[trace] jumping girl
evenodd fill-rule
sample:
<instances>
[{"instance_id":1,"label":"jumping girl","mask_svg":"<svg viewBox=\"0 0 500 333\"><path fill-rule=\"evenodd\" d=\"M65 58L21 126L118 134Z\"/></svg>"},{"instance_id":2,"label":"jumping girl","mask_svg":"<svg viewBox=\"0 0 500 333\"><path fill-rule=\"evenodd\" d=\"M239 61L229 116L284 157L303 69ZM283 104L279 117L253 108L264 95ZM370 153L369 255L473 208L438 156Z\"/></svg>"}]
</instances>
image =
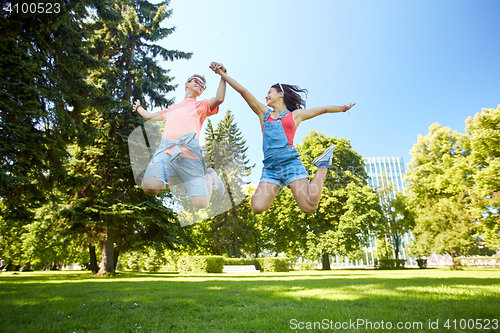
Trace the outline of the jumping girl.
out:
<instances>
[{"instance_id":1,"label":"jumping girl","mask_svg":"<svg viewBox=\"0 0 500 333\"><path fill-rule=\"evenodd\" d=\"M278 83L270 87L266 99L266 105L261 103L246 89L235 80L226 74L224 68L219 64L213 64L209 67L240 94L259 118L263 133L264 166L259 184L251 200L253 213L262 213L270 207L274 199L283 185L289 186L300 209L307 213L312 213L317 209L321 196L327 170L332 162L335 145L330 146L317 158L312 163L319 168L310 183L309 176L300 158L299 154L293 145L293 139L297 128L301 122L325 113L333 113L344 112L350 109L356 103L342 106L322 106L309 109L305 109L305 100L301 98L301 93L307 94L307 90L301 89L297 86Z\"/></svg>"}]
</instances>

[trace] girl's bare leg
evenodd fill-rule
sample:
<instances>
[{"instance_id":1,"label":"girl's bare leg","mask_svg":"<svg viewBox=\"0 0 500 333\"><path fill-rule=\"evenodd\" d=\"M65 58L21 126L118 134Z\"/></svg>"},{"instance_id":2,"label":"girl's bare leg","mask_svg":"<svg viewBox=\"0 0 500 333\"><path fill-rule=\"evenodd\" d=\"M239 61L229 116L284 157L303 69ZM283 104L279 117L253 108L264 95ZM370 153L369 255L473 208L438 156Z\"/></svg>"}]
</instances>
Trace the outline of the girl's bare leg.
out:
<instances>
[{"instance_id":1,"label":"girl's bare leg","mask_svg":"<svg viewBox=\"0 0 500 333\"><path fill-rule=\"evenodd\" d=\"M307 213L312 213L317 209L321 196L324 183L325 175L326 177L327 168L319 168L310 183L308 179L301 179L293 182L289 184L289 186L299 207L302 210Z\"/></svg>"},{"instance_id":2,"label":"girl's bare leg","mask_svg":"<svg viewBox=\"0 0 500 333\"><path fill-rule=\"evenodd\" d=\"M260 182L257 188L255 193L252 197L251 202L252 207L252 211L257 214L263 213L265 211L272 205L274 199L280 190L280 186L270 183L264 182Z\"/></svg>"}]
</instances>

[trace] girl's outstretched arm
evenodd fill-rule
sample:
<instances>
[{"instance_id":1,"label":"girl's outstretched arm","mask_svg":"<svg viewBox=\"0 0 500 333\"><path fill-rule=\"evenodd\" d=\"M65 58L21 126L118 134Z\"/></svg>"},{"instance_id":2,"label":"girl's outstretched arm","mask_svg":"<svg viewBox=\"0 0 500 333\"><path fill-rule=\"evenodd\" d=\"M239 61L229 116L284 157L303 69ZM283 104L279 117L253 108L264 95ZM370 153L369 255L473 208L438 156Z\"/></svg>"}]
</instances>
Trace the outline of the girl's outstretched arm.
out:
<instances>
[{"instance_id":1,"label":"girl's outstretched arm","mask_svg":"<svg viewBox=\"0 0 500 333\"><path fill-rule=\"evenodd\" d=\"M224 72L223 68L219 67L215 65L211 65L210 68L215 72L221 76L230 86L240 93L250 107L259 117L262 123L266 111L267 111L268 107L260 102L245 88L235 80L229 76Z\"/></svg>"},{"instance_id":2,"label":"girl's outstretched arm","mask_svg":"<svg viewBox=\"0 0 500 333\"><path fill-rule=\"evenodd\" d=\"M331 106L322 106L309 109L298 109L293 112L296 126L298 126L302 121L313 118L319 115L326 113L333 113L344 112L348 110L356 104L357 103L341 106L329 105Z\"/></svg>"},{"instance_id":3,"label":"girl's outstretched arm","mask_svg":"<svg viewBox=\"0 0 500 333\"><path fill-rule=\"evenodd\" d=\"M225 80L221 77L221 80L219 84L217 92L215 97L210 100L210 106L211 110L213 110L218 106L223 103L225 95L226 89L226 84ZM223 68L224 66L221 64L212 62L211 67L215 66Z\"/></svg>"},{"instance_id":4,"label":"girl's outstretched arm","mask_svg":"<svg viewBox=\"0 0 500 333\"><path fill-rule=\"evenodd\" d=\"M149 121L162 121L164 120L159 111L154 113L152 113L146 110L140 105L140 101L138 99L134 102L133 107L133 111L137 111L143 118Z\"/></svg>"}]
</instances>

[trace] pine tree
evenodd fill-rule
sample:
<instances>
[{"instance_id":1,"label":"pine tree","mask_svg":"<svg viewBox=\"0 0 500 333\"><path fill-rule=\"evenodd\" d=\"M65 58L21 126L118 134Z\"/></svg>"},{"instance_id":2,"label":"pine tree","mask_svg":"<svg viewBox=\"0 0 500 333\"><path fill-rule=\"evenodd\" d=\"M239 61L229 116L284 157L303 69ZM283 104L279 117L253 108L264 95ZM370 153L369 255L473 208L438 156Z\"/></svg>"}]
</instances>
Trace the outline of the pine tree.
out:
<instances>
[{"instance_id":1,"label":"pine tree","mask_svg":"<svg viewBox=\"0 0 500 333\"><path fill-rule=\"evenodd\" d=\"M223 119L217 125L214 131L211 121L207 119L207 126L205 132L205 159L208 167L213 167L226 186L226 192L224 196L212 196L212 201L208 209L212 209L211 218L192 227L190 231L194 238L205 244L211 244L211 253L220 254L227 252L231 258L233 254L232 245L234 243L234 254L238 258L239 252L238 240L244 241L253 234L253 228L245 222L247 210L244 212L246 206L239 204L246 198L245 189L247 183L245 177L249 175L254 165L250 166L246 154L247 149L245 141L238 127L230 110L227 111ZM205 227L210 224L210 228ZM206 238L210 238L209 242Z\"/></svg>"},{"instance_id":2,"label":"pine tree","mask_svg":"<svg viewBox=\"0 0 500 333\"><path fill-rule=\"evenodd\" d=\"M68 187L76 180L68 176L64 164L68 157L67 148L69 143L86 144L86 134L81 125L82 112L93 101L89 96L96 90L85 81L85 74L96 65L96 61L89 57L85 49L86 40L91 32L81 26L88 9L112 19L115 17L106 10L105 1L75 1L59 3L59 10L49 14L29 13L11 10L15 3L2 1L2 10L0 24L0 48L1 52L0 83L0 196L2 203L3 223L9 224L4 228L9 234L2 234L8 247L20 241L20 237L10 233L11 230L22 230L21 226L30 223L36 218L35 210L44 204L57 199L54 189Z\"/></svg>"},{"instance_id":3,"label":"pine tree","mask_svg":"<svg viewBox=\"0 0 500 333\"><path fill-rule=\"evenodd\" d=\"M121 20L117 23L104 21L98 16L94 16L88 26L100 28L90 39L89 53L101 62L101 67L91 72L86 80L100 91L99 105L86 111L84 122L94 130L92 144L82 149L76 149L72 157L72 171L75 176L87 176L93 179L73 194L73 206L63 213L72 223L72 229L90 235L102 242L102 260L99 274L114 273L119 253L125 251L160 242L172 247L177 243L182 242L182 232L172 210L163 206L163 197L148 197L136 184L131 169L127 140L131 131L142 123L143 119L136 113L132 113L131 103L133 97L154 106L166 107L173 102L163 96L175 88L167 70L161 68L154 57L159 56L164 60L189 59L192 54L167 50L154 43L172 33L174 29L161 28L160 23L171 15L172 11L167 9L168 1L153 5L147 1L114 2L113 10L121 15Z\"/></svg>"}]
</instances>

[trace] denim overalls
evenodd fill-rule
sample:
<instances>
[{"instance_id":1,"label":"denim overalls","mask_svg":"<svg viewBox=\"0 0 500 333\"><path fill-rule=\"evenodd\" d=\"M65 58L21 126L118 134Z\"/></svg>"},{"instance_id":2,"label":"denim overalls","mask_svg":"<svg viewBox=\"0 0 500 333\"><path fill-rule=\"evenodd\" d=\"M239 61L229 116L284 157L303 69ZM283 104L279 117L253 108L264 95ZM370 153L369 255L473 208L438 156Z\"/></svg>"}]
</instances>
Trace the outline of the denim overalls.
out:
<instances>
[{"instance_id":1,"label":"denim overalls","mask_svg":"<svg viewBox=\"0 0 500 333\"><path fill-rule=\"evenodd\" d=\"M296 180L303 179L307 179L308 175L301 161L298 153L294 146L290 146L282 125L281 119L291 112L287 110L283 111L277 118L277 121L267 121L272 111L267 110L263 120L263 148L264 158L263 162L264 166L260 182L266 182L282 186L287 185Z\"/></svg>"}]
</instances>

